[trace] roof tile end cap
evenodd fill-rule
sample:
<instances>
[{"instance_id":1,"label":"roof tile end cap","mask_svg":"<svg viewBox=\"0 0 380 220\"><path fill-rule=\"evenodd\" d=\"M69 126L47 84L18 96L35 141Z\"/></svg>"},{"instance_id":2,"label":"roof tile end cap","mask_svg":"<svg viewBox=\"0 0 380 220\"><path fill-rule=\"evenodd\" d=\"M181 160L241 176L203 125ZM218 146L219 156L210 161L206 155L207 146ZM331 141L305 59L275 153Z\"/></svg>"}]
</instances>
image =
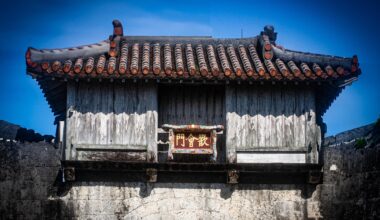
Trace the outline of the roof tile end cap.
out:
<instances>
[{"instance_id":1,"label":"roof tile end cap","mask_svg":"<svg viewBox=\"0 0 380 220\"><path fill-rule=\"evenodd\" d=\"M358 72L356 73L361 74L361 70L360 70L358 57L355 53L355 55L353 55L352 59L351 68L351 72L353 73Z\"/></svg>"},{"instance_id":2,"label":"roof tile end cap","mask_svg":"<svg viewBox=\"0 0 380 220\"><path fill-rule=\"evenodd\" d=\"M25 54L26 63L28 67L32 67L33 68L37 66L38 64L32 61L32 52L36 50L37 49L31 48L33 47L28 47L28 48Z\"/></svg>"}]
</instances>

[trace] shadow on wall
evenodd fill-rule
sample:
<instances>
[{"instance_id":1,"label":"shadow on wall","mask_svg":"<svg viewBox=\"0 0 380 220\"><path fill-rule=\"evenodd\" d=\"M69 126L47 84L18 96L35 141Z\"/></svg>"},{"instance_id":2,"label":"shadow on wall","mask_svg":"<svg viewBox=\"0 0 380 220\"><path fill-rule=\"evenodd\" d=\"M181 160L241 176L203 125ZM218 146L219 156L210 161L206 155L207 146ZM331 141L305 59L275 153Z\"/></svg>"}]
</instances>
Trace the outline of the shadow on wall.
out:
<instances>
[{"instance_id":1,"label":"shadow on wall","mask_svg":"<svg viewBox=\"0 0 380 220\"><path fill-rule=\"evenodd\" d=\"M58 150L51 144L45 142L33 143L23 143L8 141L0 141L0 219L64 219L75 215L73 206L57 196L57 189L54 185L54 181L60 168L60 161L58 155Z\"/></svg>"},{"instance_id":2,"label":"shadow on wall","mask_svg":"<svg viewBox=\"0 0 380 220\"><path fill-rule=\"evenodd\" d=\"M138 189L140 197L144 198L151 195L152 190L160 191L169 189L178 190L211 190L220 191L220 198L229 199L234 192L265 191L295 191L300 192L299 196L303 199L307 199L311 197L313 193L316 189L316 185L306 183L306 178L309 176L304 173L297 174L285 173L261 173L257 174L251 173L240 173L239 180L239 184L226 184L227 178L226 173L188 172L166 172L162 171L158 173L158 179L157 183L151 183L147 182L147 177L145 173L141 172L131 172L112 170L102 171L80 170L75 170L76 182L57 182L59 187L58 191L61 196L65 196L74 188L86 187L99 189L104 187L117 188L124 187Z\"/></svg>"},{"instance_id":3,"label":"shadow on wall","mask_svg":"<svg viewBox=\"0 0 380 220\"><path fill-rule=\"evenodd\" d=\"M286 117L295 116L299 117L307 112L316 112L315 94L313 88L309 86L287 86L279 85L275 86L267 85L256 86L248 85L240 85L236 87L231 86L226 90L227 104L226 102L227 112L236 114L241 117L258 115L262 117L271 116L277 117L282 116Z\"/></svg>"},{"instance_id":4,"label":"shadow on wall","mask_svg":"<svg viewBox=\"0 0 380 220\"><path fill-rule=\"evenodd\" d=\"M267 116L299 116L309 111L316 112L315 105L315 99L312 88L308 86L275 86L261 85L260 87L249 85L239 85L235 87L231 86L225 90L225 86L215 85L160 85L158 86L153 83L134 82L106 84L100 85L94 82L81 82L71 86L71 93L75 110L83 114L88 113L102 113L106 115L110 113L121 114L121 113L132 114L143 114L148 111L156 111L158 110L164 114L181 115L185 116L189 114L189 119L197 119L202 116L202 113L213 115L217 119L207 118L201 118L203 124L214 124L213 120L217 120L224 115L224 105L228 107L240 116L252 116L256 115ZM177 123L160 119L159 124L166 123ZM169 120L179 120L178 123L183 123L181 118L173 118ZM228 98L227 103L224 103L226 95Z\"/></svg>"},{"instance_id":5,"label":"shadow on wall","mask_svg":"<svg viewBox=\"0 0 380 220\"><path fill-rule=\"evenodd\" d=\"M157 98L155 97L156 85L151 83L139 82L133 83L135 82L115 83L110 84L105 83L100 85L95 82L80 82L75 84L71 84L68 89L69 94L68 98L76 111L82 114L90 113L94 114L101 113L107 115L111 113L120 114L131 114L142 115L149 111L157 111Z\"/></svg>"}]
</instances>

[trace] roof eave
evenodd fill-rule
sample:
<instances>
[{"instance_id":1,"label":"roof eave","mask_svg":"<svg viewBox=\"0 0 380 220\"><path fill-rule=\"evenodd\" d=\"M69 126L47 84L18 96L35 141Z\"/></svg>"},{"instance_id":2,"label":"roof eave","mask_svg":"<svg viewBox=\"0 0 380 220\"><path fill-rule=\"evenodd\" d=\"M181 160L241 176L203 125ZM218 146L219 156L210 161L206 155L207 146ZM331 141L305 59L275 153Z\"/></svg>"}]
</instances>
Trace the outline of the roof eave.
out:
<instances>
[{"instance_id":1,"label":"roof eave","mask_svg":"<svg viewBox=\"0 0 380 220\"><path fill-rule=\"evenodd\" d=\"M291 60L295 62L304 62L311 63L324 64L328 63L329 65L336 66L341 66L350 70L353 58L349 58L334 56L318 54L301 52L299 51L294 51L286 49L282 49L275 46L272 46L275 57L279 58L285 61L289 61Z\"/></svg>"},{"instance_id":2,"label":"roof eave","mask_svg":"<svg viewBox=\"0 0 380 220\"><path fill-rule=\"evenodd\" d=\"M98 43L68 48L56 49L41 49L41 50L30 47L28 48L27 53L30 53L30 61L39 63L42 62L57 60L63 60L76 58L81 57L85 59L92 56L98 56L104 53L108 53L109 49L109 41L105 40Z\"/></svg>"}]
</instances>

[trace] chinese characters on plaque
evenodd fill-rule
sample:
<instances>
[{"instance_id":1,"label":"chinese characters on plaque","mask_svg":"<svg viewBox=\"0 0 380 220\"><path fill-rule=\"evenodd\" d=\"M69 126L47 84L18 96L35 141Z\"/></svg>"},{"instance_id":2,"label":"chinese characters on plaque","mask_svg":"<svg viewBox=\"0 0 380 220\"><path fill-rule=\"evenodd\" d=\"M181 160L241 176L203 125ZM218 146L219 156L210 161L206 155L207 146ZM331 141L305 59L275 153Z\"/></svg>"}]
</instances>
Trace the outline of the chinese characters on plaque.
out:
<instances>
[{"instance_id":1,"label":"chinese characters on plaque","mask_svg":"<svg viewBox=\"0 0 380 220\"><path fill-rule=\"evenodd\" d=\"M174 148L177 149L200 149L200 148L204 149L208 149L212 148L212 142L211 133L209 132L204 133L196 132L175 132L174 135L175 138L174 143Z\"/></svg>"},{"instance_id":2,"label":"chinese characters on plaque","mask_svg":"<svg viewBox=\"0 0 380 220\"><path fill-rule=\"evenodd\" d=\"M169 139L168 160L173 160L175 154L205 155L209 156L210 160L215 162L217 157L216 142L217 144L217 132L223 131L224 127L221 125L210 126L202 125L173 125L165 124L161 127L169 133Z\"/></svg>"}]
</instances>

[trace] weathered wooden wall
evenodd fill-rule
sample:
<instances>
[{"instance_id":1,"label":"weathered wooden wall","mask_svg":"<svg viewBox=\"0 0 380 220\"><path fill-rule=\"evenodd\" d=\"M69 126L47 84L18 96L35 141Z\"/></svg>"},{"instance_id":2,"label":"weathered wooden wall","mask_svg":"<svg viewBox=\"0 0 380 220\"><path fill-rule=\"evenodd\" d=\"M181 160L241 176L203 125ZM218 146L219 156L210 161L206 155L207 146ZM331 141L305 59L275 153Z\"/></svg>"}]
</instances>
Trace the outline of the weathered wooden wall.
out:
<instances>
[{"instance_id":1,"label":"weathered wooden wall","mask_svg":"<svg viewBox=\"0 0 380 220\"><path fill-rule=\"evenodd\" d=\"M270 152L305 152L307 162L316 162L317 145L321 140L320 129L316 123L315 104L315 94L313 89L308 87L264 86L256 87L258 86L245 85L247 86L226 86L226 136L228 161L232 163L236 162L236 151L245 152L263 151Z\"/></svg>"},{"instance_id":2,"label":"weathered wooden wall","mask_svg":"<svg viewBox=\"0 0 380 220\"><path fill-rule=\"evenodd\" d=\"M97 83L80 82L78 83L68 83L67 107L66 146L66 159L80 159L81 155L75 153L79 150L85 151L82 156L90 155L94 157L92 151L116 150L117 151L141 151L145 153L148 151L147 160L157 160L156 151L157 127L157 92L156 85L145 83L131 83L120 84L116 83L110 84L106 83L102 84ZM125 158L134 158L135 155L130 155Z\"/></svg>"},{"instance_id":3,"label":"weathered wooden wall","mask_svg":"<svg viewBox=\"0 0 380 220\"><path fill-rule=\"evenodd\" d=\"M236 152L240 152L241 158L249 158L251 152L259 152L298 153L298 159L304 154L306 159L296 160L314 163L318 162L318 147L321 141L321 135L320 128L316 122L316 104L315 93L312 87L286 86L229 85L225 86L209 85L159 85L141 82L137 83L130 82L123 84L115 83L111 84L106 83L68 82L66 133L66 159L82 159L95 158L96 151L113 151L109 153L98 153L104 160L114 157L118 160L126 160L139 158L144 160L157 161L157 141L158 129L163 124L178 124L223 125L227 128L224 134L218 136L218 162L224 162L227 154L227 160L231 163L235 163L237 159ZM119 151L127 151L144 152L144 155L124 153L114 153ZM83 153L78 154L78 150Z\"/></svg>"}]
</instances>

